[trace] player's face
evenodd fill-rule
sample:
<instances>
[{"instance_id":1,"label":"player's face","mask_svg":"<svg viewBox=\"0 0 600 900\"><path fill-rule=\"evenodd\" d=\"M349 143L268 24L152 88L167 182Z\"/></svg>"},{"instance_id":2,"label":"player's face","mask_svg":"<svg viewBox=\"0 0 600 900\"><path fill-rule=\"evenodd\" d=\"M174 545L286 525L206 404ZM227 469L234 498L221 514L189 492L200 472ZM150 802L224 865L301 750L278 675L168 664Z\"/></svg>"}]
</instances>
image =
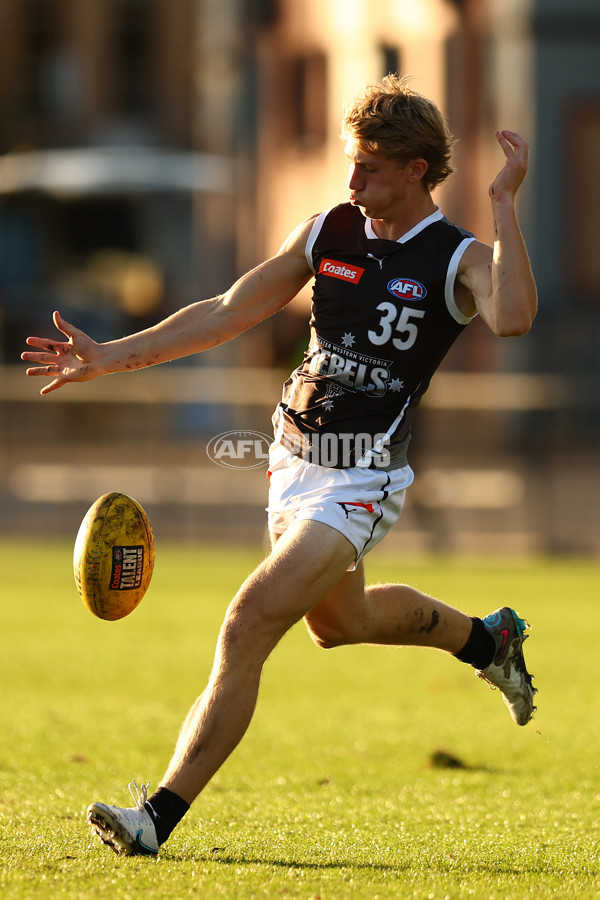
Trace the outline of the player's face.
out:
<instances>
[{"instance_id":1,"label":"player's face","mask_svg":"<svg viewBox=\"0 0 600 900\"><path fill-rule=\"evenodd\" d=\"M350 202L361 209L364 215L370 218L380 219L393 218L406 196L406 165L380 154L362 150L354 139L349 139L346 143L345 149L349 164L348 186L350 191Z\"/></svg>"}]
</instances>

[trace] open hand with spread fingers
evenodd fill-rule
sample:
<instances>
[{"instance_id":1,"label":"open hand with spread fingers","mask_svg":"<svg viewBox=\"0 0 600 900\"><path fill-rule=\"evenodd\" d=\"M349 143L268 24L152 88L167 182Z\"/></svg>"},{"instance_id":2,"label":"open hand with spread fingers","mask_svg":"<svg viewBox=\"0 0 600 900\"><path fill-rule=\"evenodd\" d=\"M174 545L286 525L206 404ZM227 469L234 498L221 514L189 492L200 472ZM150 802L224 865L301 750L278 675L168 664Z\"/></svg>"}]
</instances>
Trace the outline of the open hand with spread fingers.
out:
<instances>
[{"instance_id":1,"label":"open hand with spread fingers","mask_svg":"<svg viewBox=\"0 0 600 900\"><path fill-rule=\"evenodd\" d=\"M38 351L24 351L20 357L25 361L38 364L26 370L27 375L53 377L53 380L42 388L40 393L44 395L56 390L67 383L88 381L104 373L100 364L101 346L80 330L70 324L56 311L53 316L54 325L68 338L67 342L38 337L28 337L26 343Z\"/></svg>"}]
</instances>

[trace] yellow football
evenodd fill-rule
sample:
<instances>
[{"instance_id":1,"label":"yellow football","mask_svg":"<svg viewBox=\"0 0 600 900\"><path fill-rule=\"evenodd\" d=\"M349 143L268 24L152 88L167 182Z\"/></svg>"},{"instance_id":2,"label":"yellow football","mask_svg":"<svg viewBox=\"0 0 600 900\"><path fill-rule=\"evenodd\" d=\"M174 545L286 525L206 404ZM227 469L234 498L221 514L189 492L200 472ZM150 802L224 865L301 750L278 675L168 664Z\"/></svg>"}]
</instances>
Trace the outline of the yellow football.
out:
<instances>
[{"instance_id":1,"label":"yellow football","mask_svg":"<svg viewBox=\"0 0 600 900\"><path fill-rule=\"evenodd\" d=\"M83 519L76 538L73 557L74 576L78 591L85 605L96 617L106 620L118 620L130 614L139 604L148 588L154 567L155 551L153 532L145 511L137 501L123 493L111 492L99 498L90 508Z\"/></svg>"}]
</instances>

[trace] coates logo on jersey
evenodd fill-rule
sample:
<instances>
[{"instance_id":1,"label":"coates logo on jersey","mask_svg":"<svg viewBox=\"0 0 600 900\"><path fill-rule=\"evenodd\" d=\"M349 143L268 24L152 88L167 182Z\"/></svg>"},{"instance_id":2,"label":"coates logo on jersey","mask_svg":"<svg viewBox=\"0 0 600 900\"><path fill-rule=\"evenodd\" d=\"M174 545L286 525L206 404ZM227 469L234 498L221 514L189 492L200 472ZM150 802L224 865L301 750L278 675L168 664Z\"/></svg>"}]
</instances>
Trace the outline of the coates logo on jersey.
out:
<instances>
[{"instance_id":1,"label":"coates logo on jersey","mask_svg":"<svg viewBox=\"0 0 600 900\"><path fill-rule=\"evenodd\" d=\"M427 291L423 284L413 279L405 278L395 278L390 281L387 286L388 291L397 298L407 301L419 301L425 298Z\"/></svg>"},{"instance_id":2,"label":"coates logo on jersey","mask_svg":"<svg viewBox=\"0 0 600 900\"><path fill-rule=\"evenodd\" d=\"M350 282L354 284L358 284L365 270L363 268L344 263L334 260L323 258L317 274L324 274L336 278Z\"/></svg>"}]
</instances>

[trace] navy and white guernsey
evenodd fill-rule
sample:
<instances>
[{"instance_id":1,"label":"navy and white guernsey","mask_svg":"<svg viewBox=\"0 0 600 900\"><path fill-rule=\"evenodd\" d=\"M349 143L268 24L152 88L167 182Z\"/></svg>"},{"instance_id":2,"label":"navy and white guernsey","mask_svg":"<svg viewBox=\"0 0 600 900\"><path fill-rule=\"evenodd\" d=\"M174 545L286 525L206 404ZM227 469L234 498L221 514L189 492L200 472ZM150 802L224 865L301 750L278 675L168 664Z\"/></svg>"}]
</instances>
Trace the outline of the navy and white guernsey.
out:
<instances>
[{"instance_id":1,"label":"navy and white guernsey","mask_svg":"<svg viewBox=\"0 0 600 900\"><path fill-rule=\"evenodd\" d=\"M470 320L462 314L455 303L454 286L460 259L474 236L451 224L438 209L397 241L379 239L359 209L346 202L320 215L315 221L307 243L306 257L315 275L310 322L310 342L303 359L283 387L283 395L274 415L275 439L310 462L334 467L365 466L392 469L405 465L411 427L417 407L443 357Z\"/></svg>"}]
</instances>

